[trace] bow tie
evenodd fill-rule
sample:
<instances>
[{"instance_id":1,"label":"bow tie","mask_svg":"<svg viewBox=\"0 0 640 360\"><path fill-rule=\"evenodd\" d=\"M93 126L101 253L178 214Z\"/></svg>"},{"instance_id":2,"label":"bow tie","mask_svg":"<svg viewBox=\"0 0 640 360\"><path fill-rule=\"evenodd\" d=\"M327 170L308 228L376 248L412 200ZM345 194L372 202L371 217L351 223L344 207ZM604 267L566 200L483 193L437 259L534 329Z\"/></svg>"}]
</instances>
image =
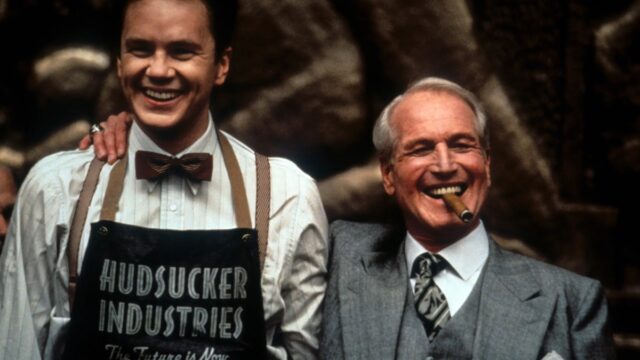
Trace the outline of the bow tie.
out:
<instances>
[{"instance_id":1,"label":"bow tie","mask_svg":"<svg viewBox=\"0 0 640 360\"><path fill-rule=\"evenodd\" d=\"M212 156L207 153L194 153L186 154L178 158L168 156L152 152L144 151L137 151L135 160L136 170L136 179L157 180L172 172L186 177L191 180L202 181L200 180L210 181L212 170Z\"/></svg>"}]
</instances>

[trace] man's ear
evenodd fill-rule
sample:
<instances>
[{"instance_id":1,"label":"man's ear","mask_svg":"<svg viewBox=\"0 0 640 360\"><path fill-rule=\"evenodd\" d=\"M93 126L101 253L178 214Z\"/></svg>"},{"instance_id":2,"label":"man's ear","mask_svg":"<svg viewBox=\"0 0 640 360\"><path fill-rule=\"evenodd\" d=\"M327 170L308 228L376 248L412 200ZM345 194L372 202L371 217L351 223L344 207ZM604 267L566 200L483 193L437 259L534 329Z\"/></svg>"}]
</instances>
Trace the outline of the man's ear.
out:
<instances>
[{"instance_id":1,"label":"man's ear","mask_svg":"<svg viewBox=\"0 0 640 360\"><path fill-rule=\"evenodd\" d=\"M487 185L490 186L491 186L491 177L490 158L490 154L488 150L487 149L485 164L485 169L487 176Z\"/></svg>"},{"instance_id":2,"label":"man's ear","mask_svg":"<svg viewBox=\"0 0 640 360\"><path fill-rule=\"evenodd\" d=\"M490 169L491 152L489 148L486 148L483 150L485 159L485 164L484 164L487 183L487 186L491 187L491 167Z\"/></svg>"},{"instance_id":3,"label":"man's ear","mask_svg":"<svg viewBox=\"0 0 640 360\"><path fill-rule=\"evenodd\" d=\"M380 158L379 161L380 170L382 177L383 185L386 193L391 196L395 194L395 186L393 169L393 165L390 161L386 159Z\"/></svg>"},{"instance_id":4,"label":"man's ear","mask_svg":"<svg viewBox=\"0 0 640 360\"><path fill-rule=\"evenodd\" d=\"M121 57L117 57L116 61L116 65L117 75L119 79L122 77L122 68L121 70L122 64L120 58Z\"/></svg>"},{"instance_id":5,"label":"man's ear","mask_svg":"<svg viewBox=\"0 0 640 360\"><path fill-rule=\"evenodd\" d=\"M214 80L214 85L218 86L222 85L225 81L229 71L232 52L232 48L228 46L223 52L217 61L215 65L216 69L215 70L216 72Z\"/></svg>"}]
</instances>

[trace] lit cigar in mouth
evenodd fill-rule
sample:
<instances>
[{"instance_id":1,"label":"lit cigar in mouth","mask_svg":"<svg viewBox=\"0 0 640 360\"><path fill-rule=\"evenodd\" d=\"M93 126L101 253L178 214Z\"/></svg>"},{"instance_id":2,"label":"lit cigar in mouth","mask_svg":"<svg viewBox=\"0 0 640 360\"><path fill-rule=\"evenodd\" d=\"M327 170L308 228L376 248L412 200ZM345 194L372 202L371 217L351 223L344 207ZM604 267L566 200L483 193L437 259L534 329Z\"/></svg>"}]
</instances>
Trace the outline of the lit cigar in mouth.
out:
<instances>
[{"instance_id":1,"label":"lit cigar in mouth","mask_svg":"<svg viewBox=\"0 0 640 360\"><path fill-rule=\"evenodd\" d=\"M442 194L442 197L446 204L463 222L468 223L473 219L474 215L466 206L456 194L452 193Z\"/></svg>"}]
</instances>

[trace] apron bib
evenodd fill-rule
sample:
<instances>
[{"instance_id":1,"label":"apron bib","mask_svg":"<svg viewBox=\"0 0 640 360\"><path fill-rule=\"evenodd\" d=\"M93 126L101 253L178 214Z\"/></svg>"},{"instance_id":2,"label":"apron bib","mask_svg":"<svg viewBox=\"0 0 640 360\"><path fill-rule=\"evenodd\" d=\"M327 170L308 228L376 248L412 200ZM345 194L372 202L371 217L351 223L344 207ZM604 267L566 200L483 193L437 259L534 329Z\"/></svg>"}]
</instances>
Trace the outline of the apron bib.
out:
<instances>
[{"instance_id":1,"label":"apron bib","mask_svg":"<svg viewBox=\"0 0 640 360\"><path fill-rule=\"evenodd\" d=\"M114 222L126 167L126 157L115 166L111 173L99 222L91 224L90 236L77 285L63 359L126 359L205 360L266 359L265 325L260 282L260 261L257 232L251 226L244 187L233 152L227 142L222 148L233 192L234 208L239 228L227 230L175 230L153 229ZM220 134L221 144L227 140Z\"/></svg>"}]
</instances>

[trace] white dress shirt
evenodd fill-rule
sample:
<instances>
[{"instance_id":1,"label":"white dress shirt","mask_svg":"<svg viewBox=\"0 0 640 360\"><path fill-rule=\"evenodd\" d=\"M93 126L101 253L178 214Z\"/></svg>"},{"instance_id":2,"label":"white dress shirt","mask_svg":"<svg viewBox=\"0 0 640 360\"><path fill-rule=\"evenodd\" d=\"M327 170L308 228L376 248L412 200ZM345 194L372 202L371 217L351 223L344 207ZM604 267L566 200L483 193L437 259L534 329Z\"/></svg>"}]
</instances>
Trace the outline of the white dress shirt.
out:
<instances>
[{"instance_id":1,"label":"white dress shirt","mask_svg":"<svg viewBox=\"0 0 640 360\"><path fill-rule=\"evenodd\" d=\"M0 359L53 359L60 346L69 321L69 306L67 293L68 269L66 250L72 214L93 155L93 148L86 151L70 151L53 154L37 163L24 181L18 197L4 250L0 261ZM268 349L272 357L280 359L288 358L284 348L272 342L277 329L282 332L285 346L292 358L314 359L317 355L322 303L326 282L328 224L315 181L286 159L270 158L271 176L271 195L269 241L261 280ZM159 181L135 180L135 151L144 150L167 154L148 138L134 122L129 137L129 160L116 221L145 227L169 229L224 229L236 227L231 197L231 189L212 121L205 134L178 156L188 152L206 152L213 155L212 182L193 182L172 174ZM252 220L255 222L256 181L254 152L235 138L228 136L243 174ZM100 180L90 206L80 246L79 265L87 247L90 223L98 221L111 166L105 165L100 175Z\"/></svg>"},{"instance_id":2,"label":"white dress shirt","mask_svg":"<svg viewBox=\"0 0 640 360\"><path fill-rule=\"evenodd\" d=\"M466 236L438 252L448 262L447 266L434 277L434 281L444 294L447 300L451 317L462 307L477 281L488 256L489 250L488 236L482 222L478 226ZM407 232L405 243L405 254L410 275L413 263L418 256L428 251ZM411 289L415 288L416 279L410 279Z\"/></svg>"}]
</instances>

